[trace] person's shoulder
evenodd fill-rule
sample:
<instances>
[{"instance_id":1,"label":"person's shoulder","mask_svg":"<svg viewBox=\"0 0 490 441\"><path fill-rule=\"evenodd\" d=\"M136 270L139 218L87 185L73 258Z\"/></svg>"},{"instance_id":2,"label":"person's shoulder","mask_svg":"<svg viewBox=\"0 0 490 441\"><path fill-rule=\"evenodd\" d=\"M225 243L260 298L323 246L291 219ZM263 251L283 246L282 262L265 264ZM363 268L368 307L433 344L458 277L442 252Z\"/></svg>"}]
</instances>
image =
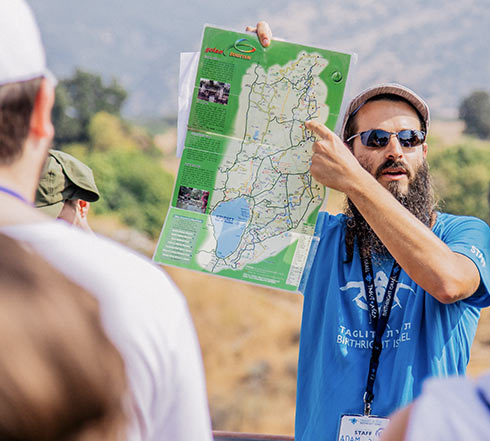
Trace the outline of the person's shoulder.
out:
<instances>
[{"instance_id":1,"label":"person's shoulder","mask_svg":"<svg viewBox=\"0 0 490 441\"><path fill-rule=\"evenodd\" d=\"M54 221L41 222L30 224L21 224L11 227L10 231L21 240L31 243L50 243L53 247L59 251L64 249L66 254L71 254L80 258L84 256L84 252L91 254L93 258L101 257L99 253L105 254L110 253L112 258L104 263L110 264L115 259L122 259L137 262L151 262L146 257L104 236L88 233L79 228L60 220L52 220Z\"/></svg>"},{"instance_id":2,"label":"person's shoulder","mask_svg":"<svg viewBox=\"0 0 490 441\"><path fill-rule=\"evenodd\" d=\"M483 220L474 216L456 215L448 213L437 212L437 218L434 227L434 232L439 233L439 234L468 229L480 231L485 234L490 234L490 226Z\"/></svg>"},{"instance_id":3,"label":"person's shoulder","mask_svg":"<svg viewBox=\"0 0 490 441\"><path fill-rule=\"evenodd\" d=\"M425 381L423 387L423 392L427 392L434 391L441 389L445 390L452 389L456 389L462 387L466 387L470 386L473 387L473 380L467 377L461 376L449 376L444 378L434 377L430 378Z\"/></svg>"},{"instance_id":4,"label":"person's shoulder","mask_svg":"<svg viewBox=\"0 0 490 441\"><path fill-rule=\"evenodd\" d=\"M437 212L437 217L436 222L444 225L448 225L466 223L472 223L481 225L483 227L487 227L488 229L488 224L483 220L474 216L462 215L457 215L449 213Z\"/></svg>"},{"instance_id":5,"label":"person's shoulder","mask_svg":"<svg viewBox=\"0 0 490 441\"><path fill-rule=\"evenodd\" d=\"M142 304L144 296L151 297L155 304L172 301L180 303L182 296L168 276L163 270L146 257L108 238L87 233L76 227L69 225L62 221L50 221L41 223L18 225L10 228L7 233L22 241L27 243L56 267L75 281L91 291L101 293L107 297L111 293L124 292L124 301L139 298Z\"/></svg>"},{"instance_id":6,"label":"person's shoulder","mask_svg":"<svg viewBox=\"0 0 490 441\"><path fill-rule=\"evenodd\" d=\"M340 214L334 215L329 213L325 211L320 212L317 220L316 229L316 234L318 235L325 234L325 232L330 231L336 229L340 229L344 227L347 217L345 214Z\"/></svg>"},{"instance_id":7,"label":"person's shoulder","mask_svg":"<svg viewBox=\"0 0 490 441\"><path fill-rule=\"evenodd\" d=\"M469 405L473 400L473 403L484 404L480 402L479 393L482 392L486 395L490 393L490 373L487 373L475 379L462 376L451 376L443 378L430 378L424 382L421 398L427 398L431 404L436 400L447 405L452 402L454 403L458 402L463 407Z\"/></svg>"},{"instance_id":8,"label":"person's shoulder","mask_svg":"<svg viewBox=\"0 0 490 441\"><path fill-rule=\"evenodd\" d=\"M479 395L478 389L474 381L463 377L448 377L450 378L429 379L424 384L422 393L415 402L412 408L405 439L409 441L415 441L431 439L460 440L458 439L484 440L488 439L488 409Z\"/></svg>"}]
</instances>

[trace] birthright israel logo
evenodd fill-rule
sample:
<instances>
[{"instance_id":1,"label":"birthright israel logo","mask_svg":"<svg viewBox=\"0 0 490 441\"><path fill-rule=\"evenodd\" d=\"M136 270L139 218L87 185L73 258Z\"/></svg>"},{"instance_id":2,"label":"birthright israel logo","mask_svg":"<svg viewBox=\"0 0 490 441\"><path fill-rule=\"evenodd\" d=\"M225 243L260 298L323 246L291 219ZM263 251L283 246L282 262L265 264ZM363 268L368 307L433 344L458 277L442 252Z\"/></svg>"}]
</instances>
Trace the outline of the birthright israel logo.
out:
<instances>
[{"instance_id":1,"label":"birthright israel logo","mask_svg":"<svg viewBox=\"0 0 490 441\"><path fill-rule=\"evenodd\" d=\"M368 311L367 299L365 289L364 282L362 281L353 281L349 282L344 286L339 289L353 296L353 302L361 309ZM380 312L384 296L388 282L388 276L382 271L377 271L374 281L379 312ZM397 307L402 308L401 302L398 294L400 290L406 290L415 295L415 291L410 286L403 283L398 283L393 300L392 310Z\"/></svg>"}]
</instances>

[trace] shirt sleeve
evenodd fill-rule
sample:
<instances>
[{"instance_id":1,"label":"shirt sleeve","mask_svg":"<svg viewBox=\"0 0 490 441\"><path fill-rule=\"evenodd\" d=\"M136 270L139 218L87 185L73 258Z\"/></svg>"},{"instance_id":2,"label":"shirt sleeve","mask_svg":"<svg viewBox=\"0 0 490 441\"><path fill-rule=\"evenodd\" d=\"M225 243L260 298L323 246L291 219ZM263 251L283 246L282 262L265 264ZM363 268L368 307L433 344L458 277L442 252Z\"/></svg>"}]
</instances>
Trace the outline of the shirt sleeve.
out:
<instances>
[{"instance_id":1,"label":"shirt sleeve","mask_svg":"<svg viewBox=\"0 0 490 441\"><path fill-rule=\"evenodd\" d=\"M458 377L441 379L432 379L425 382L421 396L416 400L411 412L407 432L406 441L453 441L462 440L483 441L488 439L488 429L490 425L490 412L480 397L479 392L481 384L475 383L466 378Z\"/></svg>"},{"instance_id":2,"label":"shirt sleeve","mask_svg":"<svg viewBox=\"0 0 490 441\"><path fill-rule=\"evenodd\" d=\"M479 219L472 217L455 217L455 221L451 223L443 240L449 247L453 251L463 255L470 259L474 263L478 270L480 275L480 284L476 292L470 298L463 300L467 303L479 307L485 307L490 305L490 228L486 223Z\"/></svg>"}]
</instances>

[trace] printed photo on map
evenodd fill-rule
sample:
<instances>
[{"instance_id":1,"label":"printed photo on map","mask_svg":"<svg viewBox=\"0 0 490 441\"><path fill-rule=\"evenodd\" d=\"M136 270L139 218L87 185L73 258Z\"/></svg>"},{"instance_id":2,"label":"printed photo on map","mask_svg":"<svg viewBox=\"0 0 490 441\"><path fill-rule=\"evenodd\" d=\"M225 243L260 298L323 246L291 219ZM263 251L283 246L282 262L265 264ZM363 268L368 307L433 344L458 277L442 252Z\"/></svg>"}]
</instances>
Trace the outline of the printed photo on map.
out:
<instances>
[{"instance_id":1,"label":"printed photo on map","mask_svg":"<svg viewBox=\"0 0 490 441\"><path fill-rule=\"evenodd\" d=\"M196 212L201 213L205 213L207 208L209 193L210 192L190 187L180 186L178 195L177 200L176 207L182 209Z\"/></svg>"},{"instance_id":2,"label":"printed photo on map","mask_svg":"<svg viewBox=\"0 0 490 441\"><path fill-rule=\"evenodd\" d=\"M298 290L312 244L317 216L325 197L325 188L313 179L309 170L314 139L303 123L311 119L320 120L333 130L337 124L354 55L274 40L268 48L262 48L255 35L235 32L208 26L204 30L181 161L171 204L154 256L158 262L290 291ZM198 211L198 199L206 195L206 209ZM186 244L185 252L179 244L184 240ZM220 107L212 103L227 104Z\"/></svg>"},{"instance_id":3,"label":"printed photo on map","mask_svg":"<svg viewBox=\"0 0 490 441\"><path fill-rule=\"evenodd\" d=\"M201 79L200 82L197 98L205 101L214 102L222 104L227 104L230 92L230 84L225 83L213 80L205 79Z\"/></svg>"}]
</instances>

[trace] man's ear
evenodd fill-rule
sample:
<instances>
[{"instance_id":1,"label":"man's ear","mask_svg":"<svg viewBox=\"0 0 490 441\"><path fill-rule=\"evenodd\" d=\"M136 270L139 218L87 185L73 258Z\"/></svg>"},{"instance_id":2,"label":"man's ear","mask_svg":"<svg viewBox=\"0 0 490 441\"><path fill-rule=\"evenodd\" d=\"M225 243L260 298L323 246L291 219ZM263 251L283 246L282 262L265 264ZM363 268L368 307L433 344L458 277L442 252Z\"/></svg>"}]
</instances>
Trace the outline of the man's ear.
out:
<instances>
[{"instance_id":1,"label":"man's ear","mask_svg":"<svg viewBox=\"0 0 490 441\"><path fill-rule=\"evenodd\" d=\"M86 219L87 217L90 206L90 203L81 199L78 199L76 203L77 209L82 219Z\"/></svg>"},{"instance_id":2,"label":"man's ear","mask_svg":"<svg viewBox=\"0 0 490 441\"><path fill-rule=\"evenodd\" d=\"M425 159L427 157L428 149L428 144L424 142L422 146L423 148L423 153Z\"/></svg>"},{"instance_id":3,"label":"man's ear","mask_svg":"<svg viewBox=\"0 0 490 441\"><path fill-rule=\"evenodd\" d=\"M54 135L54 128L51 119L51 111L54 103L55 93L53 85L45 78L43 78L36 96L30 122L30 134L38 138L47 138L52 139Z\"/></svg>"}]
</instances>

